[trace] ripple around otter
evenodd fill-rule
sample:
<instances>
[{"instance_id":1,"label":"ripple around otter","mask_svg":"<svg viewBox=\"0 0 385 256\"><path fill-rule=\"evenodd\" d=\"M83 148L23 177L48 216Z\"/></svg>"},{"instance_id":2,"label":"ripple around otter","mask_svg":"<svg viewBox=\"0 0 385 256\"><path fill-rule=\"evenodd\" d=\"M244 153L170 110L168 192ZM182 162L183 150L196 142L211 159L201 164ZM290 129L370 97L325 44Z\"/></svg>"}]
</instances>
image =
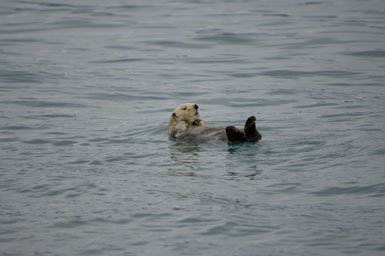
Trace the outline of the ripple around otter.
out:
<instances>
[{"instance_id":1,"label":"ripple around otter","mask_svg":"<svg viewBox=\"0 0 385 256\"><path fill-rule=\"evenodd\" d=\"M243 1L233 0L187 1L147 0L144 5L139 1L22 1L2 0L0 13L0 255L300 255L375 256L384 255L385 227L385 157L385 84L384 67L385 17L383 1L342 0L338 1ZM167 126L171 111L184 102L198 103L204 120L211 125L242 127L247 117L254 115L263 139L257 143L234 144L218 143L198 144L169 140Z\"/></svg>"}]
</instances>

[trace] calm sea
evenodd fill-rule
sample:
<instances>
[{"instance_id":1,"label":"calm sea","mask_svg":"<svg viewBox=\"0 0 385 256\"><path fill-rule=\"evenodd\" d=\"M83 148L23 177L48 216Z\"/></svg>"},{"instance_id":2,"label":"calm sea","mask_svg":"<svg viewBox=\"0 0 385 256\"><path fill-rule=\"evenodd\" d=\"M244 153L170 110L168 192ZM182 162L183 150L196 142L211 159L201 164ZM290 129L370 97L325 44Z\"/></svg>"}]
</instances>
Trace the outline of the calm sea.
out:
<instances>
[{"instance_id":1,"label":"calm sea","mask_svg":"<svg viewBox=\"0 0 385 256\"><path fill-rule=\"evenodd\" d=\"M68 256L77 255L208 255L212 256L317 255L385 255L385 4L384 0L290 1L203 0L199 1L153 0L142 1L40 0L0 0L0 255ZM212 125L241 127L248 116L255 115L263 139L260 143L231 145L220 143L196 145L168 140L167 125L171 111L183 102L194 102L200 106L204 120Z\"/></svg>"}]
</instances>

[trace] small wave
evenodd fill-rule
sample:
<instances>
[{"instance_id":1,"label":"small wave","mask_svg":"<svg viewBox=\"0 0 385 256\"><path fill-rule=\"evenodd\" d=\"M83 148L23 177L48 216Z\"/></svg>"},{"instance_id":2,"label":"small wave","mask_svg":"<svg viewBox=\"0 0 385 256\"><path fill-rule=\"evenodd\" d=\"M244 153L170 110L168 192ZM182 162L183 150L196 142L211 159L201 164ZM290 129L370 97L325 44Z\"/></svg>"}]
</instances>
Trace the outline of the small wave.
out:
<instances>
[{"instance_id":1,"label":"small wave","mask_svg":"<svg viewBox=\"0 0 385 256\"><path fill-rule=\"evenodd\" d=\"M90 99L103 100L118 102L125 101L130 102L128 101L137 100L163 100L166 98L162 97L153 95L140 96L142 95L135 95L120 93L114 93L116 94L108 93L92 93L87 96L82 98Z\"/></svg>"},{"instance_id":2,"label":"small wave","mask_svg":"<svg viewBox=\"0 0 385 256\"><path fill-rule=\"evenodd\" d=\"M310 193L319 196L335 196L347 194L356 194L361 195L370 194L373 196L384 196L385 194L385 183L379 183L381 184L376 184L368 186L362 186L340 187L332 187L326 188L316 192L315 192Z\"/></svg>"},{"instance_id":3,"label":"small wave","mask_svg":"<svg viewBox=\"0 0 385 256\"><path fill-rule=\"evenodd\" d=\"M350 52L344 53L347 55L362 57L380 58L384 58L385 56L385 50L370 50L368 51L362 51L354 52Z\"/></svg>"},{"instance_id":4,"label":"small wave","mask_svg":"<svg viewBox=\"0 0 385 256\"><path fill-rule=\"evenodd\" d=\"M121 59L116 59L102 60L90 61L90 63L109 64L107 63L117 63L134 62L138 62L151 60L152 59L138 58L123 58Z\"/></svg>"},{"instance_id":5,"label":"small wave","mask_svg":"<svg viewBox=\"0 0 385 256\"><path fill-rule=\"evenodd\" d=\"M204 44L196 44L188 43L177 41L163 40L159 40L161 41L146 41L145 43L153 45L155 45L167 47L179 48L183 48L190 49L188 48L197 49L206 49L210 47L210 45Z\"/></svg>"},{"instance_id":6,"label":"small wave","mask_svg":"<svg viewBox=\"0 0 385 256\"><path fill-rule=\"evenodd\" d=\"M384 155L385 157L385 148L382 148L374 150L371 154L374 155Z\"/></svg>"},{"instance_id":7,"label":"small wave","mask_svg":"<svg viewBox=\"0 0 385 256\"><path fill-rule=\"evenodd\" d=\"M247 78L256 77L257 75L257 73L232 73L234 74L229 74L229 76L237 78Z\"/></svg>"},{"instance_id":8,"label":"small wave","mask_svg":"<svg viewBox=\"0 0 385 256\"><path fill-rule=\"evenodd\" d=\"M287 104L292 103L297 101L295 100L271 99L259 98L250 99L244 98L232 98L231 100L228 98L210 98L212 99L202 100L198 101L201 103L208 104L212 105L210 104L225 106L236 108L245 108L267 106L274 106Z\"/></svg>"},{"instance_id":9,"label":"small wave","mask_svg":"<svg viewBox=\"0 0 385 256\"><path fill-rule=\"evenodd\" d=\"M34 140L24 141L24 143L29 144L45 144L52 143L52 141L43 139L32 139Z\"/></svg>"},{"instance_id":10,"label":"small wave","mask_svg":"<svg viewBox=\"0 0 385 256\"><path fill-rule=\"evenodd\" d=\"M209 219L202 217L198 218L194 217L188 217L184 218L178 221L180 223L196 224L197 223L209 223L217 221L218 220L213 219Z\"/></svg>"},{"instance_id":11,"label":"small wave","mask_svg":"<svg viewBox=\"0 0 385 256\"><path fill-rule=\"evenodd\" d=\"M76 118L76 115L68 114L44 114L42 115L35 115L27 116L23 116L23 118L28 119L41 119L62 118Z\"/></svg>"},{"instance_id":12,"label":"small wave","mask_svg":"<svg viewBox=\"0 0 385 256\"><path fill-rule=\"evenodd\" d=\"M66 146L73 145L77 143L77 141L69 140L56 140L38 139L33 139L31 140L23 141L23 143L28 144L36 145L45 144L50 144L56 146Z\"/></svg>"},{"instance_id":13,"label":"small wave","mask_svg":"<svg viewBox=\"0 0 385 256\"><path fill-rule=\"evenodd\" d=\"M70 102L53 102L49 101L33 100L15 100L13 101L0 101L0 104L18 105L23 106L41 108L50 108L54 107L59 108L85 108L89 106L83 104Z\"/></svg>"},{"instance_id":14,"label":"small wave","mask_svg":"<svg viewBox=\"0 0 385 256\"><path fill-rule=\"evenodd\" d=\"M335 86L339 86L337 87L341 86L342 87L347 86L351 87L349 86L363 86L367 87L371 86L375 87L380 86L385 86L383 83L375 83L371 82L365 83L360 83L350 82L352 83L348 82L350 83L331 83L326 85Z\"/></svg>"},{"instance_id":15,"label":"small wave","mask_svg":"<svg viewBox=\"0 0 385 256\"><path fill-rule=\"evenodd\" d=\"M272 232L270 231L277 228L273 226L263 225L249 225L251 224L245 225L242 220L238 220L240 221L231 221L221 222L215 225L208 226L207 230L201 233L203 235L207 235L209 236L222 234L227 234L233 237L238 236L247 236Z\"/></svg>"},{"instance_id":16,"label":"small wave","mask_svg":"<svg viewBox=\"0 0 385 256\"><path fill-rule=\"evenodd\" d=\"M328 119L333 118L337 118L352 117L356 117L360 116L365 115L365 113L358 112L354 113L346 113L330 114L318 116L321 118L325 118Z\"/></svg>"},{"instance_id":17,"label":"small wave","mask_svg":"<svg viewBox=\"0 0 385 256\"><path fill-rule=\"evenodd\" d=\"M0 142L15 142L19 141L19 138L15 137L10 137L8 138L0 138Z\"/></svg>"},{"instance_id":18,"label":"small wave","mask_svg":"<svg viewBox=\"0 0 385 256\"><path fill-rule=\"evenodd\" d=\"M338 104L332 103L324 102L320 102L318 103L306 105L301 105L292 107L295 108L302 109L309 108L323 107L330 106L335 106Z\"/></svg>"},{"instance_id":19,"label":"small wave","mask_svg":"<svg viewBox=\"0 0 385 256\"><path fill-rule=\"evenodd\" d=\"M72 145L77 143L77 141L67 140L63 140L59 141L56 141L52 143L52 145L57 146L67 146Z\"/></svg>"},{"instance_id":20,"label":"small wave","mask_svg":"<svg viewBox=\"0 0 385 256\"><path fill-rule=\"evenodd\" d=\"M43 78L37 74L29 72L21 71L10 71L0 70L0 80L1 82L10 83L39 83L43 82Z\"/></svg>"},{"instance_id":21,"label":"small wave","mask_svg":"<svg viewBox=\"0 0 385 256\"><path fill-rule=\"evenodd\" d=\"M161 213L156 213L142 212L138 212L140 213L136 213L130 216L135 219L137 219L158 220L162 218L167 217L173 216L172 215L172 214L167 212Z\"/></svg>"},{"instance_id":22,"label":"small wave","mask_svg":"<svg viewBox=\"0 0 385 256\"><path fill-rule=\"evenodd\" d=\"M322 4L325 2L317 1L308 1L302 4L307 5L317 5Z\"/></svg>"},{"instance_id":23,"label":"small wave","mask_svg":"<svg viewBox=\"0 0 385 256\"><path fill-rule=\"evenodd\" d=\"M123 155L121 156L108 157L103 160L106 162L119 162L128 160L128 157Z\"/></svg>"},{"instance_id":24,"label":"small wave","mask_svg":"<svg viewBox=\"0 0 385 256\"><path fill-rule=\"evenodd\" d=\"M49 127L47 126L33 126L17 125L9 125L7 126L0 126L0 130L39 130L46 129Z\"/></svg>"},{"instance_id":25,"label":"small wave","mask_svg":"<svg viewBox=\"0 0 385 256\"><path fill-rule=\"evenodd\" d=\"M51 227L54 228L64 228L68 229L69 228L75 228L80 227L85 225L89 225L89 222L80 220L70 220L72 221L68 221L64 222L62 221L54 223Z\"/></svg>"},{"instance_id":26,"label":"small wave","mask_svg":"<svg viewBox=\"0 0 385 256\"><path fill-rule=\"evenodd\" d=\"M106 223L119 224L126 224L132 222L133 220L129 218L114 219L110 218L106 218L98 217L99 218L92 219L88 222L95 223Z\"/></svg>"},{"instance_id":27,"label":"small wave","mask_svg":"<svg viewBox=\"0 0 385 256\"><path fill-rule=\"evenodd\" d=\"M245 59L227 58L215 58L209 57L211 58L205 58L193 59L189 61L190 63L207 64L215 64L217 63L221 64L225 64L244 63L250 63L250 61Z\"/></svg>"},{"instance_id":28,"label":"small wave","mask_svg":"<svg viewBox=\"0 0 385 256\"><path fill-rule=\"evenodd\" d=\"M358 72L342 71L327 70L321 71L303 71L283 70L271 70L273 71L269 71L258 73L258 75L275 77L282 78L290 78L318 76L335 77L342 77L353 76L362 74Z\"/></svg>"},{"instance_id":29,"label":"small wave","mask_svg":"<svg viewBox=\"0 0 385 256\"><path fill-rule=\"evenodd\" d=\"M322 37L320 38L310 39L305 41L289 43L284 43L286 44L279 43L274 45L283 49L302 49L319 47L326 46L330 47L330 45L339 44L343 44L352 43L352 41L338 40L337 40L333 38L326 37ZM324 18L327 19L327 17Z\"/></svg>"},{"instance_id":30,"label":"small wave","mask_svg":"<svg viewBox=\"0 0 385 256\"><path fill-rule=\"evenodd\" d=\"M279 17L284 17L282 18L290 17L290 16L289 14L279 13L266 13L262 15L264 16Z\"/></svg>"},{"instance_id":31,"label":"small wave","mask_svg":"<svg viewBox=\"0 0 385 256\"><path fill-rule=\"evenodd\" d=\"M146 5L130 4L126 4L122 5L110 6L106 7L106 9L110 9L125 10L134 10L143 8L147 8L156 7L155 5Z\"/></svg>"},{"instance_id":32,"label":"small wave","mask_svg":"<svg viewBox=\"0 0 385 256\"><path fill-rule=\"evenodd\" d=\"M202 36L194 38L194 40L201 41L209 41L226 44L251 44L255 42L255 41L249 34L233 33L220 33L220 34L204 36Z\"/></svg>"}]
</instances>

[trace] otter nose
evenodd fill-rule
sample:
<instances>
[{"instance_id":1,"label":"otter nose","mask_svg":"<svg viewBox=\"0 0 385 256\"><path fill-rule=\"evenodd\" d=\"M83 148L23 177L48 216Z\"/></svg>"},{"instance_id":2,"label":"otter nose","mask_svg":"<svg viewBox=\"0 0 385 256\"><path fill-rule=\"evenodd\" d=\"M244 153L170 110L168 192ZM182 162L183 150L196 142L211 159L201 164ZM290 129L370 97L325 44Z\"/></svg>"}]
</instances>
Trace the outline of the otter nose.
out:
<instances>
[{"instance_id":1,"label":"otter nose","mask_svg":"<svg viewBox=\"0 0 385 256\"><path fill-rule=\"evenodd\" d=\"M196 103L194 106L195 109L198 109L199 107Z\"/></svg>"}]
</instances>

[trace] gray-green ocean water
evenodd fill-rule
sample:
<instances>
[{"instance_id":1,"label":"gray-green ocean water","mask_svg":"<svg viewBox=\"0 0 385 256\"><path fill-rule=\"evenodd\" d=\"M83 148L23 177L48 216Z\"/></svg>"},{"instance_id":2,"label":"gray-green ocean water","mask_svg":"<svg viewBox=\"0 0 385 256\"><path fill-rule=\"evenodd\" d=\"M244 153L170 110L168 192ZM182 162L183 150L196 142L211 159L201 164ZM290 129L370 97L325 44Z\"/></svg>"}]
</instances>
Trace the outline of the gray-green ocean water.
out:
<instances>
[{"instance_id":1,"label":"gray-green ocean water","mask_svg":"<svg viewBox=\"0 0 385 256\"><path fill-rule=\"evenodd\" d=\"M8 255L341 255L385 255L385 2L381 0L301 1L244 1L238 0L160 1L78 1L0 0L0 255ZM255 115L263 139L260 143L231 145L220 143L196 145L169 140L167 133L168 118L174 108L184 102L198 103L206 122L218 126L235 125L241 127L248 116Z\"/></svg>"}]
</instances>

